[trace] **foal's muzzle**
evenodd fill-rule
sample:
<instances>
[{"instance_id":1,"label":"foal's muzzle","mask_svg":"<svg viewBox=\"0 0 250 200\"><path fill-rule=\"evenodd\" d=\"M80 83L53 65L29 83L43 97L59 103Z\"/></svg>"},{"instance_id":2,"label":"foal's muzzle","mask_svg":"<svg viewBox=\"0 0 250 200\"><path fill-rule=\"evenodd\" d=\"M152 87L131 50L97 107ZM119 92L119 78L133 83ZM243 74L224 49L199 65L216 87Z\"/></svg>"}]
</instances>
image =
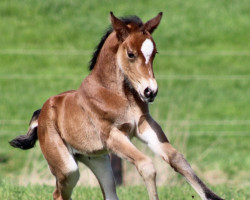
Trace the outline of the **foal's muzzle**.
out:
<instances>
[{"instance_id":1,"label":"foal's muzzle","mask_svg":"<svg viewBox=\"0 0 250 200\"><path fill-rule=\"evenodd\" d=\"M147 87L144 91L144 96L146 101L149 102L153 102L158 92L158 89L154 90L150 89L152 88Z\"/></svg>"},{"instance_id":2,"label":"foal's muzzle","mask_svg":"<svg viewBox=\"0 0 250 200\"><path fill-rule=\"evenodd\" d=\"M158 92L158 88L156 80L154 78L150 78L148 79L141 79L135 83L137 83L134 87L138 93L142 101L149 103L153 102Z\"/></svg>"}]
</instances>

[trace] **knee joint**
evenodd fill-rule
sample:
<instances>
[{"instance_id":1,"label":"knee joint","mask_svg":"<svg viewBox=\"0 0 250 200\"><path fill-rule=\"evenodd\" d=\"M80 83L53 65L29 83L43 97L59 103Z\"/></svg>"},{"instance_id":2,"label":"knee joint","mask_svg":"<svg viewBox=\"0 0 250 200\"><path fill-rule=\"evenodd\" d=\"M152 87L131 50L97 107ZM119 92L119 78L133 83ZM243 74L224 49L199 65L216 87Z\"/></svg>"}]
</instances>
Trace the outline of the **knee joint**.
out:
<instances>
[{"instance_id":1,"label":"knee joint","mask_svg":"<svg viewBox=\"0 0 250 200\"><path fill-rule=\"evenodd\" d=\"M185 169L190 168L190 166L187 161L186 161L184 157L181 153L178 152L174 152L176 153L173 153L170 159L170 163L171 167L173 167L175 171L179 171L181 168L182 170Z\"/></svg>"},{"instance_id":2,"label":"knee joint","mask_svg":"<svg viewBox=\"0 0 250 200\"><path fill-rule=\"evenodd\" d=\"M71 172L68 176L68 182L73 185L76 185L77 181L78 182L80 175L79 170L75 170L77 171Z\"/></svg>"},{"instance_id":3,"label":"knee joint","mask_svg":"<svg viewBox=\"0 0 250 200\"><path fill-rule=\"evenodd\" d=\"M141 175L144 179L154 179L156 176L156 171L154 166L151 160L146 160L148 161L145 161L139 164L138 166L138 170Z\"/></svg>"},{"instance_id":4,"label":"knee joint","mask_svg":"<svg viewBox=\"0 0 250 200\"><path fill-rule=\"evenodd\" d=\"M59 181L62 185L74 187L78 181L80 176L79 170L74 171L68 173L68 174L63 176Z\"/></svg>"}]
</instances>

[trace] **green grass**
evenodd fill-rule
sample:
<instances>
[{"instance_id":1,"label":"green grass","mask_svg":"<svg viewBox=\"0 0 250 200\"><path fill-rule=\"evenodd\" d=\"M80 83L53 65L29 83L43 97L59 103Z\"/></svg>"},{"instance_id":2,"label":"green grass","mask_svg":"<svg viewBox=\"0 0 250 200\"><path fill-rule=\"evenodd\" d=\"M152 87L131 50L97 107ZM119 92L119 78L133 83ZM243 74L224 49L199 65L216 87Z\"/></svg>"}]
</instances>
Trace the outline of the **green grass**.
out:
<instances>
[{"instance_id":1,"label":"green grass","mask_svg":"<svg viewBox=\"0 0 250 200\"><path fill-rule=\"evenodd\" d=\"M47 0L41 1L25 0L21 1L13 0L1 0L0 6L0 158L0 199L51 199L52 187L30 184L26 187L18 185L27 185L30 181L29 173L38 173L41 179L49 172L38 146L30 151L21 151L10 147L8 141L20 134L25 134L33 111L41 107L47 98L66 90L78 88L82 80L88 73L88 62L91 58L91 52L99 41L104 31L109 24L108 13L112 11L119 16L135 14L141 17L145 21L155 16L159 11L163 11L164 15L160 25L153 35L159 52L154 61L154 69L159 87L159 93L154 103L150 107L152 115L162 126L173 145L184 154L200 177L226 199L249 199L250 173L250 148L249 144L250 132L250 65L249 54L250 48L248 31L250 27L249 22L249 2L245 0L198 1L193 0L183 1L179 0L173 1L118 1L108 0L96 2L92 1L57 1ZM158 171L159 194L161 199L192 199L192 195L197 196L180 176L175 175L170 169L166 169L162 162L158 162L145 146L135 141L136 145L155 160ZM123 199L147 199L145 186L118 188L119 197ZM97 188L78 187L73 194L74 199L96 199L101 198L101 191ZM138 182L134 175L127 179L126 184ZM124 163L126 169L135 175L136 171L130 165Z\"/></svg>"},{"instance_id":2,"label":"green grass","mask_svg":"<svg viewBox=\"0 0 250 200\"><path fill-rule=\"evenodd\" d=\"M51 199L53 191L52 187L44 185L43 186L35 185L30 186L26 187L13 185L2 181L0 183L0 199L17 200L15 199L24 200L44 200ZM162 199L180 200L193 199L199 199L198 195L188 186L186 185L181 187L174 186L168 187L158 187L159 198ZM138 199L143 200L148 200L147 192L145 187L139 186L133 187L117 187L117 193L120 198L124 200ZM71 198L76 199L80 199L97 200L102 199L102 194L100 188L90 187L76 187ZM223 198L228 199L236 199L247 200L250 194L249 190L245 189L241 189L235 190L232 188L230 188L226 186L221 186L213 189L222 193L224 193Z\"/></svg>"}]
</instances>

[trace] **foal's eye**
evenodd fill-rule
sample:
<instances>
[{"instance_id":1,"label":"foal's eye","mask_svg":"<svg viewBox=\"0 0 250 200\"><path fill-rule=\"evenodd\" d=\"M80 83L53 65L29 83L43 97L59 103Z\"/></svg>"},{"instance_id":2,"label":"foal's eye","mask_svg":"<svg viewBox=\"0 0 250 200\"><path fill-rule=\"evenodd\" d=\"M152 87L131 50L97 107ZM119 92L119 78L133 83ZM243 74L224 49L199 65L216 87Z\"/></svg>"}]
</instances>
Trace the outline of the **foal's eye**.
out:
<instances>
[{"instance_id":1,"label":"foal's eye","mask_svg":"<svg viewBox=\"0 0 250 200\"><path fill-rule=\"evenodd\" d=\"M127 55L129 59L135 59L135 54L132 52L127 52Z\"/></svg>"}]
</instances>

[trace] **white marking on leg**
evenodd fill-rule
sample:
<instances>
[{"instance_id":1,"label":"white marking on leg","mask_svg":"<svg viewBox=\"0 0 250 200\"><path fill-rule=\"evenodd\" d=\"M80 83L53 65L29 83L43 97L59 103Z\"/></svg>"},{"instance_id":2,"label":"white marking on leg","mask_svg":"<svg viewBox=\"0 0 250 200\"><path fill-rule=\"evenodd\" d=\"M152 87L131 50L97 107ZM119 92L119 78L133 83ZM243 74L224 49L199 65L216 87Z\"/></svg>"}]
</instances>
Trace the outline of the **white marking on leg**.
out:
<instances>
[{"instance_id":1,"label":"white marking on leg","mask_svg":"<svg viewBox=\"0 0 250 200\"><path fill-rule=\"evenodd\" d=\"M78 166L75 160L71 154L68 158L67 163L65 163L66 167L69 173L70 172L77 171L78 170Z\"/></svg>"},{"instance_id":2,"label":"white marking on leg","mask_svg":"<svg viewBox=\"0 0 250 200\"><path fill-rule=\"evenodd\" d=\"M38 120L34 121L30 124L30 128L33 129L37 127L38 125L38 121L36 121Z\"/></svg>"},{"instance_id":3,"label":"white marking on leg","mask_svg":"<svg viewBox=\"0 0 250 200\"><path fill-rule=\"evenodd\" d=\"M140 139L148 145L150 149L152 149L153 152L167 160L168 160L168 159L161 147L160 143L156 134L152 129L147 129L142 133L138 133L137 135L139 139Z\"/></svg>"},{"instance_id":4,"label":"white marking on leg","mask_svg":"<svg viewBox=\"0 0 250 200\"><path fill-rule=\"evenodd\" d=\"M141 51L143 54L145 58L145 64L148 64L150 58L153 52L154 47L153 43L150 39L146 39L143 43L141 47Z\"/></svg>"},{"instance_id":5,"label":"white marking on leg","mask_svg":"<svg viewBox=\"0 0 250 200\"><path fill-rule=\"evenodd\" d=\"M67 162L66 164L65 162L65 165L68 171L70 172L78 170L78 166L73 156L73 154L76 152L74 152L72 147L68 144L66 144L67 148L69 152L69 156ZM65 156L64 154L63 156Z\"/></svg>"}]
</instances>

